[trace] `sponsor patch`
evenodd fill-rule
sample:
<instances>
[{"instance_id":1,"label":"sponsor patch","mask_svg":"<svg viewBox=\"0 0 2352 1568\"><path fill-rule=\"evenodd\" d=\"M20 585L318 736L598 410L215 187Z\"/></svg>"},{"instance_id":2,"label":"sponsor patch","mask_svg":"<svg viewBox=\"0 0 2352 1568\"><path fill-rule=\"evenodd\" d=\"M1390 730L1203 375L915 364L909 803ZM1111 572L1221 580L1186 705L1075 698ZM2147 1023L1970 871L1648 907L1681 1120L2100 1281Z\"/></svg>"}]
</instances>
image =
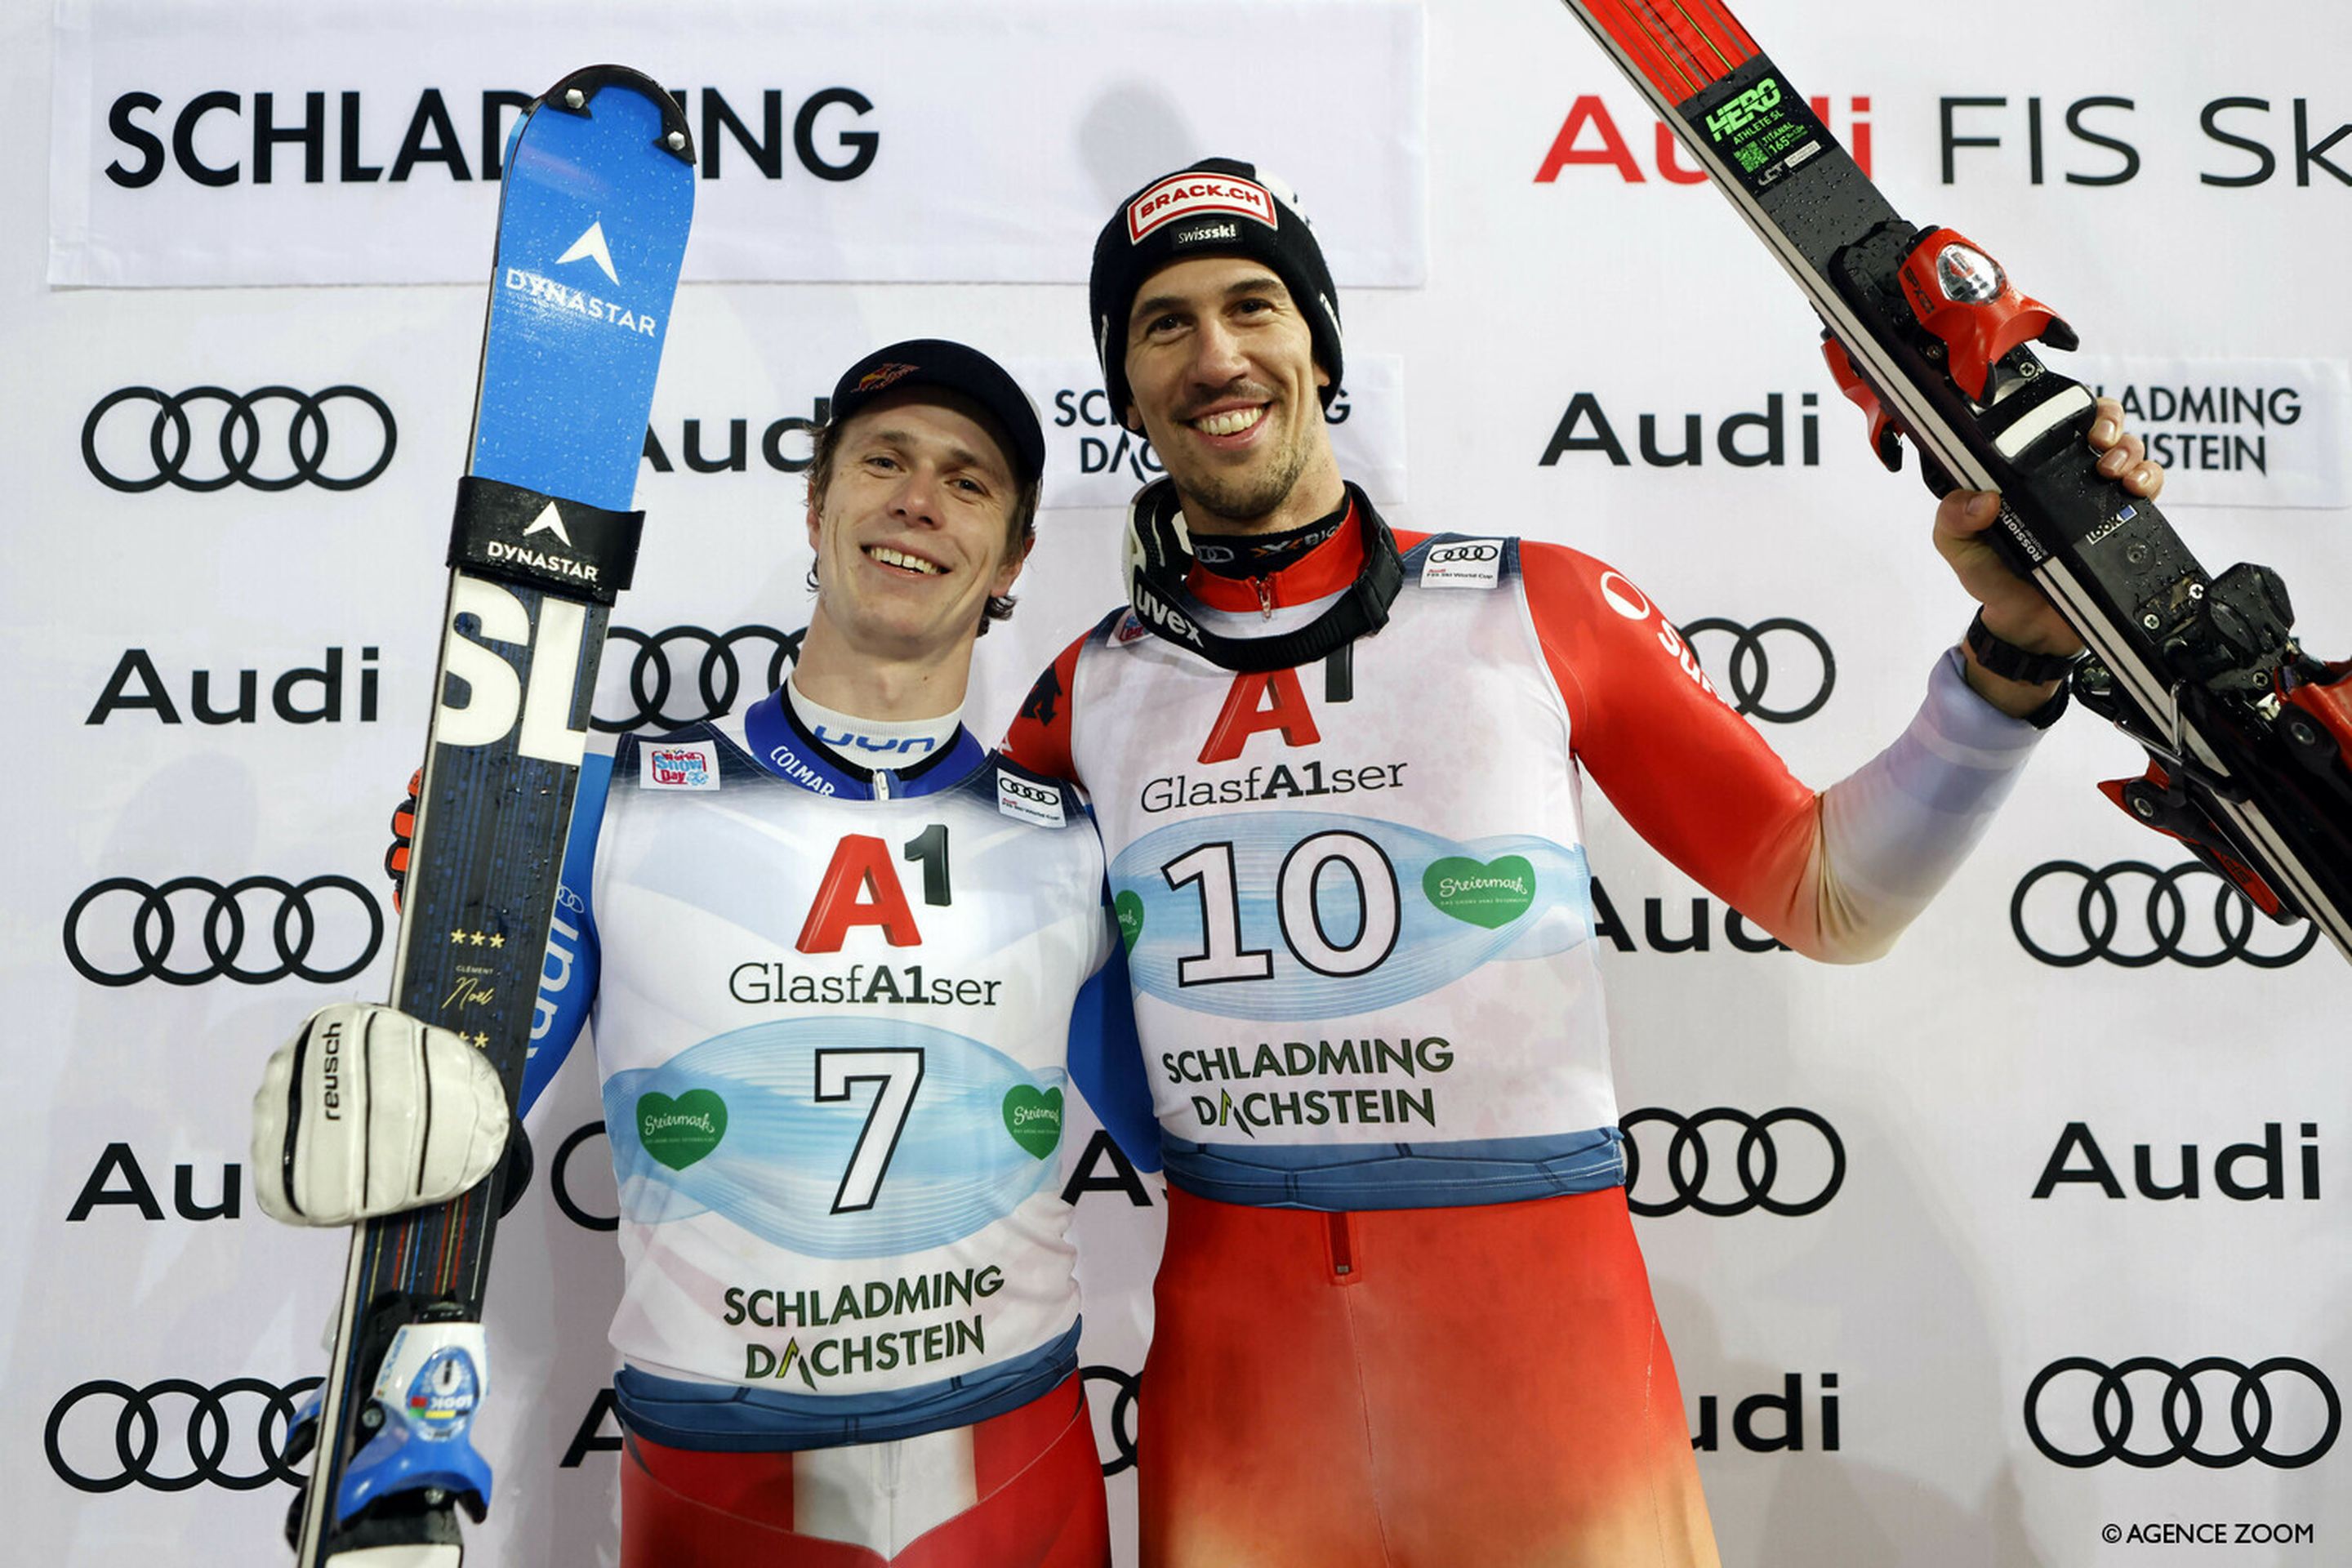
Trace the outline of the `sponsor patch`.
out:
<instances>
[{"instance_id":1,"label":"sponsor patch","mask_svg":"<svg viewBox=\"0 0 2352 1568\"><path fill-rule=\"evenodd\" d=\"M892 363L877 367L862 376L855 390L861 393L874 392L888 386L919 369L914 364Z\"/></svg>"},{"instance_id":2,"label":"sponsor patch","mask_svg":"<svg viewBox=\"0 0 2352 1568\"><path fill-rule=\"evenodd\" d=\"M641 752L641 782L645 788L716 790L721 787L715 749L704 744L685 745L645 746Z\"/></svg>"},{"instance_id":3,"label":"sponsor patch","mask_svg":"<svg viewBox=\"0 0 2352 1568\"><path fill-rule=\"evenodd\" d=\"M1062 827L1066 821L1059 791L1052 785L1035 784L1000 769L997 776L999 808L1003 815L1044 826Z\"/></svg>"},{"instance_id":4,"label":"sponsor patch","mask_svg":"<svg viewBox=\"0 0 2352 1568\"><path fill-rule=\"evenodd\" d=\"M1457 541L1431 546L1424 557L1419 583L1425 587L1493 588L1498 584L1505 542L1499 539Z\"/></svg>"},{"instance_id":5,"label":"sponsor patch","mask_svg":"<svg viewBox=\"0 0 2352 1568\"><path fill-rule=\"evenodd\" d=\"M1138 242L1156 229L1181 217L1205 212L1229 213L1245 216L1271 227L1279 226L1273 196L1263 185L1234 176L1193 172L1171 176L1141 194L1129 205L1128 217L1130 242Z\"/></svg>"},{"instance_id":6,"label":"sponsor patch","mask_svg":"<svg viewBox=\"0 0 2352 1568\"><path fill-rule=\"evenodd\" d=\"M1139 616L1130 608L1125 615L1113 634L1112 641L1115 646L1122 646L1133 643L1148 635L1148 629Z\"/></svg>"}]
</instances>

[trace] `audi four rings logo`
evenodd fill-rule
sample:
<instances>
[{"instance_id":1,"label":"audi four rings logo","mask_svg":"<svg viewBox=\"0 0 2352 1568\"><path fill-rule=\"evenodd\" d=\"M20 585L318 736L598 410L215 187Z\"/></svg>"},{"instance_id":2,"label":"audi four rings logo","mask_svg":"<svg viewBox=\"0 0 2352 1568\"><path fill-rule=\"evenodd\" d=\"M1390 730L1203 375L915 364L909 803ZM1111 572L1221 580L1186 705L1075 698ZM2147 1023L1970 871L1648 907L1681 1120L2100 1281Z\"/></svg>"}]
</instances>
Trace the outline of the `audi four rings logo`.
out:
<instances>
[{"instance_id":1,"label":"audi four rings logo","mask_svg":"<svg viewBox=\"0 0 2352 1568\"><path fill-rule=\"evenodd\" d=\"M2326 1454L2340 1432L2342 1411L2336 1390L2318 1367L2294 1357L2273 1357L2249 1366L2225 1357L2204 1357L2179 1366L2154 1357L2132 1357L2113 1366L2079 1355L2055 1361L2037 1374L2025 1394L2023 1414L2029 1436L2044 1457L2063 1467L2085 1469L2114 1458L2134 1468L2155 1468L2183 1459L2208 1468L2226 1468L2254 1459L2277 1468L2300 1468ZM2137 1377L2155 1402L2162 1437L2137 1424L2131 1381ZM2228 1413L2227 1432L2206 1417L2209 1394Z\"/></svg>"},{"instance_id":2,"label":"audi four rings logo","mask_svg":"<svg viewBox=\"0 0 2352 1568\"><path fill-rule=\"evenodd\" d=\"M1087 1364L1081 1368L1082 1382L1108 1384L1117 1391L1108 1406L1089 1396L1088 1405L1098 1434L1108 1433L1108 1447L1115 1457L1102 1462L1102 1472L1107 1479L1134 1467L1137 1461L1138 1447L1137 1403L1139 1382L1137 1375L1108 1364ZM1098 1458L1104 1447L1103 1438L1097 1437Z\"/></svg>"},{"instance_id":3,"label":"audi four rings logo","mask_svg":"<svg viewBox=\"0 0 2352 1568\"><path fill-rule=\"evenodd\" d=\"M267 984L291 976L316 983L339 983L359 974L377 956L385 921L373 894L353 879L328 874L296 883L271 876L248 876L225 885L199 877L179 877L156 887L129 877L110 878L89 887L74 900L63 921L66 954L79 973L96 984L124 987L150 978L184 986L223 977L245 984ZM242 964L248 935L266 931L271 962ZM324 958L312 961L331 915ZM200 945L202 963L187 951Z\"/></svg>"},{"instance_id":4,"label":"audi four rings logo","mask_svg":"<svg viewBox=\"0 0 2352 1568\"><path fill-rule=\"evenodd\" d=\"M2236 958L2259 968L2279 968L2297 962L2312 950L2318 937L2317 926L2305 922L2297 939L2261 916L2233 884L2197 861L2186 862L2167 869L2141 861L2122 861L2096 868L2069 859L2041 864L2020 882L2011 905L2011 928L2023 949L2044 964L2073 968L2097 959L2126 968L2145 967L2168 959L2189 966L2210 969ZM2210 878L2213 891L2209 904L2195 878Z\"/></svg>"},{"instance_id":5,"label":"audi four rings logo","mask_svg":"<svg viewBox=\"0 0 2352 1568\"><path fill-rule=\"evenodd\" d=\"M1622 1119L1628 1207L1644 1217L1669 1215L1687 1208L1717 1217L1735 1215L1759 1208L1783 1216L1809 1215L1824 1207L1840 1190L1847 1169L1843 1142L1826 1120L1811 1110L1786 1106L1758 1116L1723 1106L1688 1116L1654 1106L1634 1110ZM1644 1199L1638 1192L1644 1163L1636 1129L1654 1122L1674 1128L1662 1166L1674 1195ZM1782 1149L1772 1130L1788 1123L1810 1130L1790 1142L1790 1172L1783 1188ZM1740 1130L1727 1160L1719 1142L1712 1153L1706 1130L1712 1124ZM1717 1182L1717 1196L1707 1194L1711 1172L1727 1169L1738 1188L1734 1194Z\"/></svg>"},{"instance_id":6,"label":"audi four rings logo","mask_svg":"<svg viewBox=\"0 0 2352 1568\"><path fill-rule=\"evenodd\" d=\"M54 1405L45 1429L45 1448L54 1472L67 1484L83 1492L108 1493L136 1484L158 1491L177 1492L208 1482L232 1491L254 1490L278 1480L299 1485L304 1477L287 1464L283 1446L301 1395L323 1381L315 1375L282 1385L247 1376L210 1386L184 1378L166 1378L140 1388L111 1379L93 1379L75 1386ZM111 1444L100 1436L109 1407L113 1414ZM87 1403L92 1414L73 1419Z\"/></svg>"},{"instance_id":7,"label":"audi four rings logo","mask_svg":"<svg viewBox=\"0 0 2352 1568\"><path fill-rule=\"evenodd\" d=\"M1831 647L1820 632L1805 623L1785 616L1772 617L1749 626L1721 617L1695 619L1679 628L1684 638L1696 646L1701 637L1722 632L1733 639L1727 665L1703 658L1710 672L1721 671L1717 684L1730 695L1736 711L1771 723L1792 723L1812 716L1826 704L1834 688L1835 664ZM1804 673L1791 677L1781 684L1781 705L1768 705L1764 697L1773 679L1769 639L1777 637L1785 672L1801 668ZM1811 647L1811 659L1803 658L1799 650L1806 644ZM1790 695L1804 693L1793 705L1787 705Z\"/></svg>"},{"instance_id":8,"label":"audi four rings logo","mask_svg":"<svg viewBox=\"0 0 2352 1568\"><path fill-rule=\"evenodd\" d=\"M242 395L217 385L200 385L173 395L150 386L121 387L93 406L82 428L81 447L89 471L110 489L137 494L169 483L190 491L215 491L236 483L263 491L282 491L307 483L330 490L351 490L366 485L386 470L396 447L396 425L390 407L374 392L353 384L338 384L314 395L275 384ZM133 411L150 405L153 409L142 441ZM352 405L338 411L331 426L329 405ZM340 445L331 438L337 427L343 433ZM330 450L337 459L329 472Z\"/></svg>"},{"instance_id":9,"label":"audi four rings logo","mask_svg":"<svg viewBox=\"0 0 2352 1568\"><path fill-rule=\"evenodd\" d=\"M618 658L606 658L593 726L604 733L670 730L715 717L735 709L740 695L756 700L782 683L787 665L796 660L805 628L786 632L766 626L746 625L721 634L694 626L673 626L652 634L620 626L610 629L607 642L635 647L624 678L617 675ZM605 701L606 690L616 678L625 680L625 707ZM738 662L738 646L751 645L751 663ZM673 693L684 686L676 712L671 710Z\"/></svg>"}]
</instances>

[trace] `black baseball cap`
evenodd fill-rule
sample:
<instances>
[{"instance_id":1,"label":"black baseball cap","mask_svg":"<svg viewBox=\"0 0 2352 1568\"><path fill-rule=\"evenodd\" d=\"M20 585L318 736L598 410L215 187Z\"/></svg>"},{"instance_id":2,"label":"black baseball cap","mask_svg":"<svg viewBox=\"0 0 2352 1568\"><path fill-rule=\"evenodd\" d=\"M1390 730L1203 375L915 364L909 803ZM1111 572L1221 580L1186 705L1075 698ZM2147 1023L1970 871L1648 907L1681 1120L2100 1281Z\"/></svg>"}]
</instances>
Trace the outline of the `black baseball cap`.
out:
<instances>
[{"instance_id":1,"label":"black baseball cap","mask_svg":"<svg viewBox=\"0 0 2352 1568\"><path fill-rule=\"evenodd\" d=\"M1205 254L1239 254L1264 263L1284 282L1309 328L1315 359L1331 380L1319 393L1327 408L1338 393L1343 370L1341 328L1333 279L1297 195L1280 178L1247 162L1209 157L1150 183L1123 200L1097 237L1090 275L1089 303L1097 351L1114 416L1122 419L1133 398L1124 370L1129 313L1144 281L1170 263Z\"/></svg>"},{"instance_id":2,"label":"black baseball cap","mask_svg":"<svg viewBox=\"0 0 2352 1568\"><path fill-rule=\"evenodd\" d=\"M935 387L961 395L979 405L995 424L1016 480L1024 485L1040 480L1045 466L1045 439L1034 405L1012 376L992 358L968 346L945 340L921 339L900 342L873 352L851 365L836 383L830 403L829 422L838 426L880 397L914 388Z\"/></svg>"}]
</instances>

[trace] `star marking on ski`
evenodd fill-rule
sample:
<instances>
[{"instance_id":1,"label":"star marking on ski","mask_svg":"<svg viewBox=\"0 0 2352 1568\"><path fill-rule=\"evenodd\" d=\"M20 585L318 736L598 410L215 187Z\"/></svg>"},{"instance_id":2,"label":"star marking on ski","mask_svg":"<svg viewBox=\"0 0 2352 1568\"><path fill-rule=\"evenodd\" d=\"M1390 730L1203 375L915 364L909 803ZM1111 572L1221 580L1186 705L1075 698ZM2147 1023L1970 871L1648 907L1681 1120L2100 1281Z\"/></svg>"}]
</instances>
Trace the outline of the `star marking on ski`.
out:
<instances>
[{"instance_id":1,"label":"star marking on ski","mask_svg":"<svg viewBox=\"0 0 2352 1568\"><path fill-rule=\"evenodd\" d=\"M454 943L463 944L466 940L466 933L461 930L453 930L450 933L450 941Z\"/></svg>"},{"instance_id":2,"label":"star marking on ski","mask_svg":"<svg viewBox=\"0 0 2352 1568\"><path fill-rule=\"evenodd\" d=\"M473 1037L474 1042L478 1047L486 1049L489 1042L489 1037L486 1032L478 1032Z\"/></svg>"},{"instance_id":3,"label":"star marking on ski","mask_svg":"<svg viewBox=\"0 0 2352 1568\"><path fill-rule=\"evenodd\" d=\"M593 260L610 281L617 285L618 279L600 220L593 221L590 226L557 260L559 266L584 258Z\"/></svg>"},{"instance_id":4,"label":"star marking on ski","mask_svg":"<svg viewBox=\"0 0 2352 1568\"><path fill-rule=\"evenodd\" d=\"M470 941L473 945L483 945L488 941L485 933L478 931L470 933Z\"/></svg>"},{"instance_id":5,"label":"star marking on ski","mask_svg":"<svg viewBox=\"0 0 2352 1568\"><path fill-rule=\"evenodd\" d=\"M503 948L506 939L502 933L493 933L489 940L488 945L495 949Z\"/></svg>"},{"instance_id":6,"label":"star marking on ski","mask_svg":"<svg viewBox=\"0 0 2352 1568\"><path fill-rule=\"evenodd\" d=\"M523 531L522 537L527 538L535 533L551 532L569 548L574 545L554 501L550 501L534 521Z\"/></svg>"}]
</instances>

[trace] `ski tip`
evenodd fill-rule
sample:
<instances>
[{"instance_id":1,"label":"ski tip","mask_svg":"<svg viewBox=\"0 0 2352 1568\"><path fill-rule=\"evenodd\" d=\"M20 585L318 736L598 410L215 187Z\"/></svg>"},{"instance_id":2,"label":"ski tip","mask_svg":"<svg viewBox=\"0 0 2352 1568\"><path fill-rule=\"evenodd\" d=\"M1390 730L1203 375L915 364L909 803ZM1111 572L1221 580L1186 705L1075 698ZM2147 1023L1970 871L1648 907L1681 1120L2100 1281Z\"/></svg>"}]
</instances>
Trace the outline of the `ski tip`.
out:
<instances>
[{"instance_id":1,"label":"ski tip","mask_svg":"<svg viewBox=\"0 0 2352 1568\"><path fill-rule=\"evenodd\" d=\"M660 111L661 128L655 143L692 166L697 160L687 115L676 100L653 79L631 68L613 63L592 65L568 74L542 94L540 102L547 108L576 115L587 115L597 94L609 88L620 88L650 100Z\"/></svg>"}]
</instances>

